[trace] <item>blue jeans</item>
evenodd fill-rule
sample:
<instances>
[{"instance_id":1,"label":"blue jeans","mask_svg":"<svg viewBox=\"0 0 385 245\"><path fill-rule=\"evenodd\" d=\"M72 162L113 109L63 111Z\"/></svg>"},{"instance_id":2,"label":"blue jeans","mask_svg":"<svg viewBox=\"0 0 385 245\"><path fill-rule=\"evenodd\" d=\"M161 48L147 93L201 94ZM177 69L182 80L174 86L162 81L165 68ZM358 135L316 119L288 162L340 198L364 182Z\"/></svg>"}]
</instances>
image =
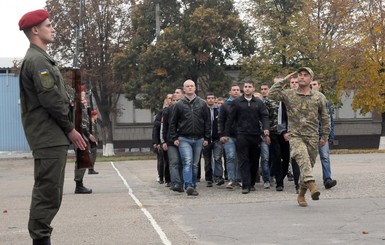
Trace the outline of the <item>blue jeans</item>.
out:
<instances>
[{"instance_id":1,"label":"blue jeans","mask_svg":"<svg viewBox=\"0 0 385 245\"><path fill-rule=\"evenodd\" d=\"M167 151L170 168L170 177L172 185L173 186L178 185L179 187L183 187L182 169L182 165L180 156L177 147L173 145L169 145Z\"/></svg>"},{"instance_id":2,"label":"blue jeans","mask_svg":"<svg viewBox=\"0 0 385 245\"><path fill-rule=\"evenodd\" d=\"M322 165L323 178L324 184L327 180L331 180L331 172L330 161L329 148L329 144L327 140L325 144L323 147L319 147L319 151L321 163Z\"/></svg>"},{"instance_id":3,"label":"blue jeans","mask_svg":"<svg viewBox=\"0 0 385 245\"><path fill-rule=\"evenodd\" d=\"M241 181L241 179L239 167L237 162L236 145L236 138L230 137L228 142L227 142L223 145L225 153L227 168L227 172L229 181Z\"/></svg>"},{"instance_id":4,"label":"blue jeans","mask_svg":"<svg viewBox=\"0 0 385 245\"><path fill-rule=\"evenodd\" d=\"M198 166L203 145L203 138L198 139L183 137L179 137L179 147L178 147L182 162L183 170L182 169L185 188L191 187L196 188L196 182L198 171Z\"/></svg>"},{"instance_id":5,"label":"blue jeans","mask_svg":"<svg viewBox=\"0 0 385 245\"><path fill-rule=\"evenodd\" d=\"M223 178L222 154L222 144L219 140L215 140L207 145L208 146L203 147L203 153L205 164L205 180L207 181L211 181Z\"/></svg>"},{"instance_id":6,"label":"blue jeans","mask_svg":"<svg viewBox=\"0 0 385 245\"><path fill-rule=\"evenodd\" d=\"M223 178L223 171L222 154L223 154L222 143L218 140L217 139L214 143L213 153L214 161L214 174L215 178Z\"/></svg>"},{"instance_id":7,"label":"blue jeans","mask_svg":"<svg viewBox=\"0 0 385 245\"><path fill-rule=\"evenodd\" d=\"M263 180L265 182L269 182L270 178L270 174L269 157L269 145L263 140L262 140L260 145L261 151L261 164Z\"/></svg>"}]
</instances>

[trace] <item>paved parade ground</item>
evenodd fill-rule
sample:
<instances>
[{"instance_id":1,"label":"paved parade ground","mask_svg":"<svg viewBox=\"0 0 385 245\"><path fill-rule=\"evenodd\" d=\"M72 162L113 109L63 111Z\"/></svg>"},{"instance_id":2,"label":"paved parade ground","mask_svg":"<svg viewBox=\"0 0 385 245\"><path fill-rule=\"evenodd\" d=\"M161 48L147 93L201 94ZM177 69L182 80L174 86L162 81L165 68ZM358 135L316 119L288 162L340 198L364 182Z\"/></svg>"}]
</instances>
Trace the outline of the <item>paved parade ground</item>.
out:
<instances>
[{"instance_id":1,"label":"paved parade ground","mask_svg":"<svg viewBox=\"0 0 385 245\"><path fill-rule=\"evenodd\" d=\"M67 164L62 207L52 224L54 228L51 240L54 245L98 244L103 245L130 244L174 244L178 245L191 244L286 244L385 244L385 153L372 153L370 154L331 154L332 177L338 181L337 186L327 191L322 185L322 176L321 165L318 158L314 172L321 194L319 201L312 201L308 193L307 198L309 206L305 208L297 206L294 182L285 182L284 192L278 192L273 188L264 191L261 183L256 185L257 191L243 196L240 190L227 190L224 185L207 188L204 180L198 184L199 197L187 197L186 193L177 193L156 182L156 160L139 161L97 162L95 169L101 174L97 175L85 175L84 184L94 190L92 195L74 195L75 183L73 179L73 163ZM0 161L0 245L17 245L32 244L27 228L29 209L33 179L33 159L28 157L23 158L3 157Z\"/></svg>"}]
</instances>

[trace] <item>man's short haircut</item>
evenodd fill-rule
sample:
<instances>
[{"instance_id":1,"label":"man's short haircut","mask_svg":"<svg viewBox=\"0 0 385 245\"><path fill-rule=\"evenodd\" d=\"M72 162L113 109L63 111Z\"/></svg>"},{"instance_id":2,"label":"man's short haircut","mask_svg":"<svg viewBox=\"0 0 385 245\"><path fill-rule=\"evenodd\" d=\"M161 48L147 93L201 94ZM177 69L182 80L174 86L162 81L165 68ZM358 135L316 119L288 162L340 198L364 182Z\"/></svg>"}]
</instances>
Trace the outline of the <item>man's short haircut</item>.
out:
<instances>
[{"instance_id":1,"label":"man's short haircut","mask_svg":"<svg viewBox=\"0 0 385 245\"><path fill-rule=\"evenodd\" d=\"M246 79L248 80L244 80L243 84L245 85L246 83L249 84L250 84L254 87L255 87L254 82L252 79Z\"/></svg>"},{"instance_id":2,"label":"man's short haircut","mask_svg":"<svg viewBox=\"0 0 385 245\"><path fill-rule=\"evenodd\" d=\"M212 92L207 92L206 97L207 98L209 96L214 96L214 98L216 98L215 94Z\"/></svg>"},{"instance_id":3,"label":"man's short haircut","mask_svg":"<svg viewBox=\"0 0 385 245\"><path fill-rule=\"evenodd\" d=\"M231 86L231 88L236 86L239 87L240 87L239 84L235 83L234 82Z\"/></svg>"},{"instance_id":4,"label":"man's short haircut","mask_svg":"<svg viewBox=\"0 0 385 245\"><path fill-rule=\"evenodd\" d=\"M270 87L268 83L263 83L262 82L261 87L264 86Z\"/></svg>"},{"instance_id":5,"label":"man's short haircut","mask_svg":"<svg viewBox=\"0 0 385 245\"><path fill-rule=\"evenodd\" d=\"M183 87L177 87L176 90L180 90L183 95L184 93Z\"/></svg>"}]
</instances>

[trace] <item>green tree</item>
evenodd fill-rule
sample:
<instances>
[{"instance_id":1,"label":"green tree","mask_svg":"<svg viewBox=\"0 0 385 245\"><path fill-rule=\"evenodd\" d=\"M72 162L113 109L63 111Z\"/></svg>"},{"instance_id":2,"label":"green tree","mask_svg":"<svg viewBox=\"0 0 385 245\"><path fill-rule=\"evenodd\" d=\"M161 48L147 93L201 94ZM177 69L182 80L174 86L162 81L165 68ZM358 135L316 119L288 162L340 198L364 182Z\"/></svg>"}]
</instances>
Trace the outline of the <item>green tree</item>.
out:
<instances>
[{"instance_id":1,"label":"green tree","mask_svg":"<svg viewBox=\"0 0 385 245\"><path fill-rule=\"evenodd\" d=\"M268 1L256 0L249 0L254 3L251 9L251 15L255 20L256 37L259 39L257 56L249 57L242 62L242 77L250 76L255 78L258 82L271 82L273 77L280 75L285 75L297 68L301 66L310 66L315 72L317 78L324 81L323 87L328 89L324 91L333 103L337 104L339 100L338 94L335 93L337 81L338 61L343 57L344 49L343 44L346 42L352 21L352 13L353 5L349 1L337 0L272 0Z\"/></svg>"},{"instance_id":2,"label":"green tree","mask_svg":"<svg viewBox=\"0 0 385 245\"><path fill-rule=\"evenodd\" d=\"M229 79L225 77L223 67L225 60L230 58L231 54L236 53L250 55L254 50L254 41L248 33L247 26L240 20L238 14L230 0L212 0L208 1L160 1L162 33L155 43L155 21L135 22L148 12L155 18L155 7L152 1L145 1L137 6L133 14L133 20L137 35L130 42L126 50L115 59L114 68L115 78L126 84L127 98L134 101L137 93L146 94L146 99L140 102L136 101L136 105L143 106L156 110L160 108L159 100L164 97L166 93L172 92L176 87L180 87L187 78L192 79L198 83L198 93L203 97L208 90L223 95L223 91L228 91Z\"/></svg>"},{"instance_id":3,"label":"green tree","mask_svg":"<svg viewBox=\"0 0 385 245\"><path fill-rule=\"evenodd\" d=\"M103 136L103 145L109 145L106 154L113 154L113 149L112 118L117 112L116 106L119 93L122 89L122 84L113 80L112 71L112 61L114 56L123 47L127 44L131 37L130 18L131 5L123 0L85 0L84 7L81 12L83 23L80 27L81 33L79 55L78 57L82 74L82 79L84 84L91 89L102 120ZM79 24L79 1L61 0L48 0L46 6L51 15L51 19L55 26L56 32L56 41L52 46L52 55L56 56L57 60L61 60L63 65L71 64L75 53L76 29Z\"/></svg>"},{"instance_id":4,"label":"green tree","mask_svg":"<svg viewBox=\"0 0 385 245\"><path fill-rule=\"evenodd\" d=\"M250 0L252 7L249 8L249 15L253 20L255 30L254 35L258 41L257 46L257 51L255 55L244 59L241 62L242 67L241 78L246 77L252 77L259 83L271 82L274 76L285 74L297 64L300 58L299 51L298 20L300 12L304 5L303 0L273 0L269 1L255 0Z\"/></svg>"}]
</instances>

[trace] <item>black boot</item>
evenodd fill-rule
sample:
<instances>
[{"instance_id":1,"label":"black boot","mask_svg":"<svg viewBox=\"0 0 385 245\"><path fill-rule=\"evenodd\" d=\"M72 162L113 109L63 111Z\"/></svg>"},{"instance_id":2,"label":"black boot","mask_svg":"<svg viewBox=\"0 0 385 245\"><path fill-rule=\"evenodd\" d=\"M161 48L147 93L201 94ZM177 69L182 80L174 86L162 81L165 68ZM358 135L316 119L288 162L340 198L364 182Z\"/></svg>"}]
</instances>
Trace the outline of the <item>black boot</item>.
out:
<instances>
[{"instance_id":1,"label":"black boot","mask_svg":"<svg viewBox=\"0 0 385 245\"><path fill-rule=\"evenodd\" d=\"M84 186L82 181L76 181L75 195L76 194L90 194L92 193L92 189L87 188Z\"/></svg>"},{"instance_id":2,"label":"black boot","mask_svg":"<svg viewBox=\"0 0 385 245\"><path fill-rule=\"evenodd\" d=\"M98 172L93 169L89 169L88 172L88 174L99 174L99 172Z\"/></svg>"},{"instance_id":3,"label":"black boot","mask_svg":"<svg viewBox=\"0 0 385 245\"><path fill-rule=\"evenodd\" d=\"M50 241L50 237L43 237L45 238L37 239L33 239L33 245L51 245Z\"/></svg>"}]
</instances>

